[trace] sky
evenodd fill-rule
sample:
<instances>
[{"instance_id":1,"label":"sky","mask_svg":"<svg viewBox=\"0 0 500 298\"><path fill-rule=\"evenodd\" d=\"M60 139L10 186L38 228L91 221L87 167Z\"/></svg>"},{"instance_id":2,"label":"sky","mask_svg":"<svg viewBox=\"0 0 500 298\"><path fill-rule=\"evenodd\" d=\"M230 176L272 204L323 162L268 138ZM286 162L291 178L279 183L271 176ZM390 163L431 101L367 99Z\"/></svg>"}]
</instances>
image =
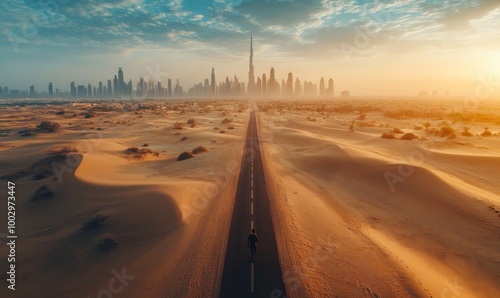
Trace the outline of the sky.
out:
<instances>
[{"instance_id":1,"label":"sky","mask_svg":"<svg viewBox=\"0 0 500 298\"><path fill-rule=\"evenodd\" d=\"M249 45L251 31L254 38L254 62L256 75L268 74L273 65L279 82L291 72L302 81L306 80L318 83L321 77L335 79L335 94L348 89L353 95L368 96L413 96L422 91L438 90L439 94L448 91L455 96L471 96L484 81L500 82L500 0L372 0L300 0L250 0L242 1L214 0L176 0L172 1L130 0L83 1L73 0L12 0L0 2L0 86L7 86L11 89L28 89L31 84L44 92L51 81L56 89L69 90L70 82L95 85L113 78L119 67L123 68L126 81L132 79L134 87L140 77L165 82L169 78L178 79L185 89L210 77L211 67L215 68L217 81L236 75L243 82L248 81ZM495 93L499 94L500 84L495 83Z\"/></svg>"}]
</instances>

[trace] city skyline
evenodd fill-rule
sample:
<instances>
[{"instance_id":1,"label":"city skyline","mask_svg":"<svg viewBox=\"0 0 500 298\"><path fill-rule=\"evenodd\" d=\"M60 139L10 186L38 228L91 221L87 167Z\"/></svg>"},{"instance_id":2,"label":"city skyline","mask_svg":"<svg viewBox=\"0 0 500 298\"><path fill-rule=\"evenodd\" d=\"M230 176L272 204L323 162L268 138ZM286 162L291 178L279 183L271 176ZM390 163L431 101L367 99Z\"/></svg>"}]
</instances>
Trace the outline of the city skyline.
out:
<instances>
[{"instance_id":1,"label":"city skyline","mask_svg":"<svg viewBox=\"0 0 500 298\"><path fill-rule=\"evenodd\" d=\"M0 61L4 69L10 70L0 74L0 85L16 89L25 89L32 85L43 86L52 81L55 86L67 86L66 78L71 76L77 82L94 82L97 74L108 74L117 67L122 67L137 78L145 77L158 68L171 77L175 76L188 87L206 79L205 69L210 70L214 65L218 72L247 80L248 45L246 38L252 30L255 38L255 75L269 72L269 67L274 66L278 78L286 78L289 72L300 73L302 80L318 81L321 76L335 77L338 85L360 96L399 95L413 96L424 90L449 90L454 95L471 95L479 83L478 77L498 76L500 72L500 47L497 41L500 37L500 2L493 0L457 1L315 1L273 1L259 0L237 1L208 1L202 6L193 1L179 0L159 3L145 0L115 0L96 3L91 2L52 0L48 6L33 2L4 2L0 4L0 18L2 25L0 36Z\"/></svg>"},{"instance_id":2,"label":"city skyline","mask_svg":"<svg viewBox=\"0 0 500 298\"><path fill-rule=\"evenodd\" d=\"M301 81L297 76L294 81L292 72L288 73L287 80L283 79L281 85L275 77L273 66L270 70L270 77L267 81L265 72L255 81L253 57L253 35L251 31L250 36L248 82L240 82L236 74L232 80L226 74L225 79L217 82L214 66L209 79L196 84L185 92L177 77L175 88L172 88L171 78L165 78L158 67L152 74L153 80L149 75L145 78L141 76L135 88L132 79L125 83L123 68L119 67L117 72L112 79L107 79L107 86L101 81L95 83L79 84L73 80L70 84L70 91L57 88L54 94L52 81L48 85L48 92L36 92L35 85L30 85L29 92L21 89L11 89L7 86L0 86L0 98L45 97L57 97L104 98L108 97L119 98L131 98L204 97L266 97L270 98L283 97L299 98L306 97L334 98L334 82L332 77L328 79L328 88L325 88L325 82L323 76L319 81L319 86L312 81ZM349 91L342 91L342 97L348 97ZM273 86L267 89L266 85Z\"/></svg>"}]
</instances>

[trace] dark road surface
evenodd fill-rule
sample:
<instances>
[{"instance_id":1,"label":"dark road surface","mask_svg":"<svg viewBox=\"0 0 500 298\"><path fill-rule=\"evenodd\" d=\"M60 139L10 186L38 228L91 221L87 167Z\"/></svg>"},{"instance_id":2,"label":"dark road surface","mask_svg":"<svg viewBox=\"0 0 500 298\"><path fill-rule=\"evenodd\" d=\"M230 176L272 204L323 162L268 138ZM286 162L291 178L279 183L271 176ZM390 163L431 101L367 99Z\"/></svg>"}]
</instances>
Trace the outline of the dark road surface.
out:
<instances>
[{"instance_id":1,"label":"dark road surface","mask_svg":"<svg viewBox=\"0 0 500 298\"><path fill-rule=\"evenodd\" d=\"M245 149L235 202L234 212L232 217L220 292L220 297L270 297L277 298L286 296L279 260L274 230L272 223L261 158L257 132L255 112L251 112L246 138ZM247 244L247 239L253 226L259 238L259 243L256 256L252 262L250 250Z\"/></svg>"}]
</instances>

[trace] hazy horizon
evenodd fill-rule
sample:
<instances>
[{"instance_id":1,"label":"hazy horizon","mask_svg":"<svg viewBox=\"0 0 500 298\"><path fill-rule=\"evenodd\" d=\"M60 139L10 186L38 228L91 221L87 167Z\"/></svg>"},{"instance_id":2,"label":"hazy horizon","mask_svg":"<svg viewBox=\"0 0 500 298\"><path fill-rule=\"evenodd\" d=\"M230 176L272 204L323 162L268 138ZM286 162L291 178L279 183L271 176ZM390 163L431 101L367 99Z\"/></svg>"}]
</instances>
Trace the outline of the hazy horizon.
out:
<instances>
[{"instance_id":1,"label":"hazy horizon","mask_svg":"<svg viewBox=\"0 0 500 298\"><path fill-rule=\"evenodd\" d=\"M3 29L0 36L0 61L6 71L0 73L0 85L15 89L27 90L31 84L39 91L46 91L49 82L53 82L55 88L68 91L70 82L95 85L113 78L119 67L123 68L126 81L132 79L134 89L140 77L152 77L159 70L159 80L166 84L167 78L178 79L185 90L210 77L211 68L215 67L217 82L236 75L243 83L248 81L249 40L251 30L254 37L254 63L256 76L269 75L269 69L274 66L279 83L291 72L302 81L307 80L318 84L321 77L335 79L335 96L348 89L353 96L415 96L421 91L437 90L440 95L449 90L451 96L467 96L473 94L483 80L497 82L500 75L500 2L492 0L459 2L413 1L342 1L335 3L328 1L206 1L202 7L195 1L171 1L165 4L139 0L116 0L97 3L61 0L43 8L38 2L21 4L14 2L0 4L0 18Z\"/></svg>"}]
</instances>

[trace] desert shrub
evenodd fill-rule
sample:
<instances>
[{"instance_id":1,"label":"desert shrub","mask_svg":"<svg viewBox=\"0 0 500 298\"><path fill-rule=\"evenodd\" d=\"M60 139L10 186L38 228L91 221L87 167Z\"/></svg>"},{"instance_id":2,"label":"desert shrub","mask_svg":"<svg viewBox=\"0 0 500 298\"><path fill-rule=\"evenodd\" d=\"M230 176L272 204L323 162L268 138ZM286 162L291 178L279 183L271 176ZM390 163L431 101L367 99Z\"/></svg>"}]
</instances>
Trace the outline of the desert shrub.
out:
<instances>
[{"instance_id":1,"label":"desert shrub","mask_svg":"<svg viewBox=\"0 0 500 298\"><path fill-rule=\"evenodd\" d=\"M34 135L35 135L35 133L39 130L33 129L24 129L17 132L21 137L30 137Z\"/></svg>"},{"instance_id":2,"label":"desert shrub","mask_svg":"<svg viewBox=\"0 0 500 298\"><path fill-rule=\"evenodd\" d=\"M44 185L35 191L35 192L31 200L32 201L38 201L40 200L47 199L53 196L53 193L48 185Z\"/></svg>"},{"instance_id":3,"label":"desert shrub","mask_svg":"<svg viewBox=\"0 0 500 298\"><path fill-rule=\"evenodd\" d=\"M398 128L394 128L393 131L393 133L398 134L404 134L404 130L403 132L402 130Z\"/></svg>"},{"instance_id":4,"label":"desert shrub","mask_svg":"<svg viewBox=\"0 0 500 298\"><path fill-rule=\"evenodd\" d=\"M187 136L183 136L181 139L181 141L183 141L187 140Z\"/></svg>"},{"instance_id":5,"label":"desert shrub","mask_svg":"<svg viewBox=\"0 0 500 298\"><path fill-rule=\"evenodd\" d=\"M440 130L436 128L429 128L427 131L428 134L435 135L440 135Z\"/></svg>"},{"instance_id":6,"label":"desert shrub","mask_svg":"<svg viewBox=\"0 0 500 298\"><path fill-rule=\"evenodd\" d=\"M463 132L460 134L463 136L469 137L474 136L472 135L474 134L470 133L469 129L470 131L470 127L464 126L463 128Z\"/></svg>"},{"instance_id":7,"label":"desert shrub","mask_svg":"<svg viewBox=\"0 0 500 298\"><path fill-rule=\"evenodd\" d=\"M489 132L489 127L485 127L483 133L482 131L481 136L486 137L492 136L492 134L490 130Z\"/></svg>"},{"instance_id":8,"label":"desert shrub","mask_svg":"<svg viewBox=\"0 0 500 298\"><path fill-rule=\"evenodd\" d=\"M350 131L353 132L354 132L354 130L356 123L353 119L351 123L349 126Z\"/></svg>"},{"instance_id":9,"label":"desert shrub","mask_svg":"<svg viewBox=\"0 0 500 298\"><path fill-rule=\"evenodd\" d=\"M219 130L221 128L217 127L214 127L214 130Z\"/></svg>"},{"instance_id":10,"label":"desert shrub","mask_svg":"<svg viewBox=\"0 0 500 298\"><path fill-rule=\"evenodd\" d=\"M61 126L58 123L49 121L43 121L37 126L40 132L55 132Z\"/></svg>"},{"instance_id":11,"label":"desert shrub","mask_svg":"<svg viewBox=\"0 0 500 298\"><path fill-rule=\"evenodd\" d=\"M228 126L228 130L234 130L234 126L230 126L229 128Z\"/></svg>"},{"instance_id":12,"label":"desert shrub","mask_svg":"<svg viewBox=\"0 0 500 298\"><path fill-rule=\"evenodd\" d=\"M418 138L415 134L411 133L407 133L403 135L399 138L402 140L407 140L412 141L410 140L418 139Z\"/></svg>"},{"instance_id":13,"label":"desert shrub","mask_svg":"<svg viewBox=\"0 0 500 298\"><path fill-rule=\"evenodd\" d=\"M221 130L220 133L225 133L225 130Z\"/></svg>"},{"instance_id":14,"label":"desert shrub","mask_svg":"<svg viewBox=\"0 0 500 298\"><path fill-rule=\"evenodd\" d=\"M112 239L107 237L107 238L102 239L95 245L94 250L96 252L101 252L103 253L111 250L118 246L118 242Z\"/></svg>"},{"instance_id":15,"label":"desert shrub","mask_svg":"<svg viewBox=\"0 0 500 298\"><path fill-rule=\"evenodd\" d=\"M144 147L148 147L149 146L148 143L144 143L143 146Z\"/></svg>"},{"instance_id":16,"label":"desert shrub","mask_svg":"<svg viewBox=\"0 0 500 298\"><path fill-rule=\"evenodd\" d=\"M184 127L184 123L179 121L177 121L173 124L173 128L176 129L183 129Z\"/></svg>"},{"instance_id":17,"label":"desert shrub","mask_svg":"<svg viewBox=\"0 0 500 298\"><path fill-rule=\"evenodd\" d=\"M187 151L182 153L178 156L177 161L180 161L190 159L194 157L194 156L191 152L187 152Z\"/></svg>"},{"instance_id":18,"label":"desert shrub","mask_svg":"<svg viewBox=\"0 0 500 298\"><path fill-rule=\"evenodd\" d=\"M199 146L198 146L192 150L193 155L194 154L198 154L203 152L207 152L208 150L209 149L205 146L201 145Z\"/></svg>"},{"instance_id":19,"label":"desert shrub","mask_svg":"<svg viewBox=\"0 0 500 298\"><path fill-rule=\"evenodd\" d=\"M96 215L95 216L87 220L83 225L81 229L86 232L87 231L91 231L96 229L104 225L105 221L111 216Z\"/></svg>"},{"instance_id":20,"label":"desert shrub","mask_svg":"<svg viewBox=\"0 0 500 298\"><path fill-rule=\"evenodd\" d=\"M364 112L362 112L362 114L361 112L357 118L358 120L362 120L362 121L366 119L367 114Z\"/></svg>"},{"instance_id":21,"label":"desert shrub","mask_svg":"<svg viewBox=\"0 0 500 298\"><path fill-rule=\"evenodd\" d=\"M84 116L84 118L89 119L89 118L93 118L96 116L94 114L90 113L86 113Z\"/></svg>"},{"instance_id":22,"label":"desert shrub","mask_svg":"<svg viewBox=\"0 0 500 298\"><path fill-rule=\"evenodd\" d=\"M392 133L394 132L386 132L384 133L383 133L381 137L384 138L389 139L393 139L397 137Z\"/></svg>"},{"instance_id":23,"label":"desert shrub","mask_svg":"<svg viewBox=\"0 0 500 298\"><path fill-rule=\"evenodd\" d=\"M224 119L223 119L221 123L224 124L231 123L233 120L234 119L226 118Z\"/></svg>"},{"instance_id":24,"label":"desert shrub","mask_svg":"<svg viewBox=\"0 0 500 298\"><path fill-rule=\"evenodd\" d=\"M196 120L194 119L189 119L187 122L187 124L194 125L192 124L196 124Z\"/></svg>"},{"instance_id":25,"label":"desert shrub","mask_svg":"<svg viewBox=\"0 0 500 298\"><path fill-rule=\"evenodd\" d=\"M448 126L445 126L441 127L439 134L440 137L446 137L450 139L456 138L456 134L454 129Z\"/></svg>"},{"instance_id":26,"label":"desert shrub","mask_svg":"<svg viewBox=\"0 0 500 298\"><path fill-rule=\"evenodd\" d=\"M33 180L35 180L35 181L44 179L52 175L52 172L48 170L46 170L41 172L40 172L36 174L33 176Z\"/></svg>"},{"instance_id":27,"label":"desert shrub","mask_svg":"<svg viewBox=\"0 0 500 298\"><path fill-rule=\"evenodd\" d=\"M422 126L426 128L427 132L429 129L429 127L432 125L428 122L425 122L425 124L424 122Z\"/></svg>"},{"instance_id":28,"label":"desert shrub","mask_svg":"<svg viewBox=\"0 0 500 298\"><path fill-rule=\"evenodd\" d=\"M144 148L140 149L136 147L130 147L125 150L125 154L129 157L137 159L142 159L146 156L148 155L152 155L158 157L160 153L156 152L155 152L148 148Z\"/></svg>"},{"instance_id":29,"label":"desert shrub","mask_svg":"<svg viewBox=\"0 0 500 298\"><path fill-rule=\"evenodd\" d=\"M57 115L64 115L65 114L64 110L62 110L55 113Z\"/></svg>"}]
</instances>

